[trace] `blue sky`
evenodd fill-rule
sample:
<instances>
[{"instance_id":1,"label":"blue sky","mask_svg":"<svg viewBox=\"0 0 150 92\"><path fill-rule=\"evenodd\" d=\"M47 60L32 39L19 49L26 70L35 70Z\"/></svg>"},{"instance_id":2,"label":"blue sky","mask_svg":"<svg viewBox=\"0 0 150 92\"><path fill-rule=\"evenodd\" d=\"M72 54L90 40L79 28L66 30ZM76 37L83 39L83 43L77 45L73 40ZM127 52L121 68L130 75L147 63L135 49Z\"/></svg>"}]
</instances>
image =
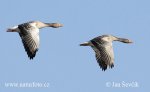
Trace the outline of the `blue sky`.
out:
<instances>
[{"instance_id":1,"label":"blue sky","mask_svg":"<svg viewBox=\"0 0 150 92\"><path fill-rule=\"evenodd\" d=\"M149 53L150 41L149 43L150 35L150 9L149 0L26 0L22 1L18 0L1 0L0 3L0 39L1 43L0 54L1 57L0 62L0 92L34 92L32 91L40 92L98 92L102 91L107 92L134 92L132 91L141 92L145 92L149 90L149 73L150 57ZM34 60L30 60L27 56L18 33L7 33L6 30L9 27L22 23L27 22L32 20L39 20L45 22L59 22L64 24L64 27L56 29L49 28L45 28L41 30L40 35L40 48ZM100 69L96 61L94 51L89 47L80 47L79 44L83 42L87 41L95 37L104 34L111 34L116 36L121 37L132 39L134 43L129 45L117 42L113 43L114 47L115 59L115 67L104 72ZM4 87L4 84L8 82L46 82L50 83L49 88L18 88ZM125 88L123 87L107 87L106 84L107 82L114 83L122 83L123 81L127 83L136 82L140 85L136 88L130 87Z\"/></svg>"}]
</instances>

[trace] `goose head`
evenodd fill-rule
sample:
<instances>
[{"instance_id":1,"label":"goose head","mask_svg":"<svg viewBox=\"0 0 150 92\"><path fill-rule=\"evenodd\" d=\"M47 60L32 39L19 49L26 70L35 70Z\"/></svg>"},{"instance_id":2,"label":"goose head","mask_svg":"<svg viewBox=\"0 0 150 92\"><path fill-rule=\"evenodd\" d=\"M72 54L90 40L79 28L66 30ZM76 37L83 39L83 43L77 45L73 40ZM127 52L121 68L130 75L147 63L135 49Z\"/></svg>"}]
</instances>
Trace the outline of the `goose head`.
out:
<instances>
[{"instance_id":1,"label":"goose head","mask_svg":"<svg viewBox=\"0 0 150 92\"><path fill-rule=\"evenodd\" d=\"M115 41L119 41L125 43L133 43L131 40L123 38L121 38L111 35L103 35L103 38L101 38L105 41L110 42Z\"/></svg>"},{"instance_id":2,"label":"goose head","mask_svg":"<svg viewBox=\"0 0 150 92\"><path fill-rule=\"evenodd\" d=\"M128 39L122 38L118 38L118 41L125 43L132 43L134 42Z\"/></svg>"},{"instance_id":3,"label":"goose head","mask_svg":"<svg viewBox=\"0 0 150 92\"><path fill-rule=\"evenodd\" d=\"M120 38L115 36L109 35L108 39L111 39L113 41L119 41L125 43L134 43L130 40L125 38Z\"/></svg>"},{"instance_id":4,"label":"goose head","mask_svg":"<svg viewBox=\"0 0 150 92\"><path fill-rule=\"evenodd\" d=\"M44 23L46 24L50 27L56 28L63 27L63 25L59 23Z\"/></svg>"},{"instance_id":5,"label":"goose head","mask_svg":"<svg viewBox=\"0 0 150 92\"><path fill-rule=\"evenodd\" d=\"M37 27L39 28L48 27L56 28L63 27L63 24L57 23L45 23L38 21L35 22Z\"/></svg>"}]
</instances>

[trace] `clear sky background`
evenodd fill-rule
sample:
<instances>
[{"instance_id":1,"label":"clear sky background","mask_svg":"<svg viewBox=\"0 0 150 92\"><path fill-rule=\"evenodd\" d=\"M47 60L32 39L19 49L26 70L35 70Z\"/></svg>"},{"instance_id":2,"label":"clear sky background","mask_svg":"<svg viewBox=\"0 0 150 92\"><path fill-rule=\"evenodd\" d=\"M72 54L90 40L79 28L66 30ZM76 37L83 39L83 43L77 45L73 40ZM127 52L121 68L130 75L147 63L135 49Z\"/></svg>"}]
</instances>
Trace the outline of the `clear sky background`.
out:
<instances>
[{"instance_id":1,"label":"clear sky background","mask_svg":"<svg viewBox=\"0 0 150 92\"><path fill-rule=\"evenodd\" d=\"M41 92L107 92L148 92L150 89L150 77L149 72L150 58L150 40L150 0L1 0L0 3L0 58L0 92L34 92L32 91ZM64 27L56 29L50 28L45 28L40 31L40 48L36 56L33 60L29 60L25 51L18 33L7 33L6 29L15 25L26 22L30 21L33 20L38 20L44 22L59 22L65 25ZM100 69L96 61L94 51L89 47L80 47L79 44L83 42L87 41L95 37L104 34L111 34L120 37L128 38L133 40L134 44L125 44L117 42L114 42L115 63L115 67L113 69L109 69L104 72ZM3 85L8 82L46 82L50 83L49 88L7 88ZM136 88L130 87L126 88L122 87L107 87L106 84L107 82L114 83L120 83L123 81L127 82L125 83L136 82L140 85Z\"/></svg>"}]
</instances>

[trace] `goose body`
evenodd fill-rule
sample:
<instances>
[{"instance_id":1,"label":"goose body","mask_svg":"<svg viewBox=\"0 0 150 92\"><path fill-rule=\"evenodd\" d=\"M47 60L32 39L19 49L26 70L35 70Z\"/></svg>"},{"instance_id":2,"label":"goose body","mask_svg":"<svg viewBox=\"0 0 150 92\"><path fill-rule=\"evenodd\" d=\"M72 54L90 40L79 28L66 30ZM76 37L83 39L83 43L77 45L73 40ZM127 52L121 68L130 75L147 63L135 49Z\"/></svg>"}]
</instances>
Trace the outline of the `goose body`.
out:
<instances>
[{"instance_id":1,"label":"goose body","mask_svg":"<svg viewBox=\"0 0 150 92\"><path fill-rule=\"evenodd\" d=\"M37 50L38 52L40 42L39 35L39 29L46 27L51 27L55 28L62 27L62 24L56 23L45 23L38 21L33 21L29 22L21 24L18 25L8 29L7 32L18 32L22 40L23 46L24 44L25 51L26 51L29 58L32 59L35 57Z\"/></svg>"},{"instance_id":2,"label":"goose body","mask_svg":"<svg viewBox=\"0 0 150 92\"><path fill-rule=\"evenodd\" d=\"M92 48L95 52L96 59L101 69L105 71L107 68L108 67L113 68L114 66L114 55L112 42L115 41L119 41L125 43L132 43L132 41L128 39L123 38L119 38L111 35L104 35L97 37L87 42L80 44L80 46L91 46Z\"/></svg>"}]
</instances>

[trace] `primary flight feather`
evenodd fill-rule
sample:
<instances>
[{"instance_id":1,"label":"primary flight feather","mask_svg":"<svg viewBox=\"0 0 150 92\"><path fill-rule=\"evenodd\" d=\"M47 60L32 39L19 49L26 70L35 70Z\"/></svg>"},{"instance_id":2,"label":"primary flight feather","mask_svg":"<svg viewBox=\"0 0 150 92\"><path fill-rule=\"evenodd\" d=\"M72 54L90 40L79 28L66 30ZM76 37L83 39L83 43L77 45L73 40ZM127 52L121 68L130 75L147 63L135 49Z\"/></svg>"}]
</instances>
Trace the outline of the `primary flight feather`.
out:
<instances>
[{"instance_id":1,"label":"primary flight feather","mask_svg":"<svg viewBox=\"0 0 150 92\"><path fill-rule=\"evenodd\" d=\"M18 25L8 29L7 32L18 32L22 40L23 46L24 44L25 51L26 51L29 58L32 59L35 57L37 50L38 52L40 42L38 41L40 41L39 36L39 29L46 27L50 27L55 28L62 27L63 25L59 23L45 23L38 21L31 21L26 23L20 24Z\"/></svg>"},{"instance_id":2,"label":"primary flight feather","mask_svg":"<svg viewBox=\"0 0 150 92\"><path fill-rule=\"evenodd\" d=\"M87 42L80 44L80 46L91 46L92 48L95 52L96 59L101 69L105 71L109 65L110 68L112 68L114 67L114 55L112 43L114 41L119 41L125 43L132 43L132 41L128 39L123 38L119 38L111 35L101 35L103 36L99 36Z\"/></svg>"}]
</instances>

